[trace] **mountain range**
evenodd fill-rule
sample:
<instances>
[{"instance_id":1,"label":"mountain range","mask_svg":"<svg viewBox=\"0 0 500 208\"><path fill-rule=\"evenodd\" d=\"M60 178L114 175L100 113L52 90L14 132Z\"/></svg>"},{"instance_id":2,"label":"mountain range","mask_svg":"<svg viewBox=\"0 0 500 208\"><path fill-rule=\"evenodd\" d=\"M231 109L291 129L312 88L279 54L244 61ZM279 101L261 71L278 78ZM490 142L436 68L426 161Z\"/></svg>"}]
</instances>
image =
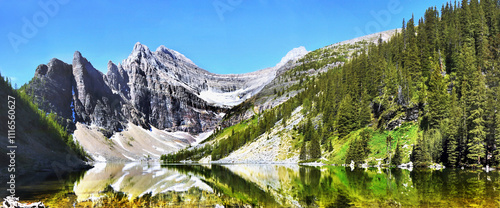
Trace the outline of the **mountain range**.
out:
<instances>
[{"instance_id":1,"label":"mountain range","mask_svg":"<svg viewBox=\"0 0 500 208\"><path fill-rule=\"evenodd\" d=\"M274 80L278 72L286 70L287 66L309 53L304 47L295 48L285 55L276 66L245 74L214 74L200 68L189 59L175 50L162 46L153 51L140 43L136 43L130 55L119 64L108 62L108 72L104 74L95 68L80 52L75 51L71 65L55 58L44 64L39 65L32 80L21 88L29 95L33 97L35 102L43 110L57 115L58 120L92 156L95 161L138 160L142 158L157 158L161 155L199 142L218 126L225 115L230 109L257 94L268 84Z\"/></svg>"},{"instance_id":2,"label":"mountain range","mask_svg":"<svg viewBox=\"0 0 500 208\"><path fill-rule=\"evenodd\" d=\"M75 152L64 150L64 154L95 161L119 161L160 160L168 162L279 163L320 162L328 164L360 164L364 167L397 165L429 167L454 166L469 167L498 166L500 162L500 118L498 101L500 93L499 80L499 8L494 1L464 1L461 6L449 4L443 5L440 15L434 6L425 11L424 18L404 20L402 29L386 31L333 44L311 51L299 46L286 54L275 66L244 74L215 74L199 67L188 58L176 51L162 45L152 52L147 46L137 43L128 57L118 64L109 62L106 75L98 70L77 50L74 54L72 63L65 63L55 58L37 67L33 79L18 90L13 90L8 80L1 83L3 94L15 93L30 108L26 115L34 114L22 124L21 129L34 128L26 134L26 144L34 144L47 135L38 132L47 127L49 135L63 141L54 149L63 149L67 146ZM33 161L33 155L50 153L39 151L25 159ZM37 147L27 145L23 151L27 152Z\"/></svg>"}]
</instances>

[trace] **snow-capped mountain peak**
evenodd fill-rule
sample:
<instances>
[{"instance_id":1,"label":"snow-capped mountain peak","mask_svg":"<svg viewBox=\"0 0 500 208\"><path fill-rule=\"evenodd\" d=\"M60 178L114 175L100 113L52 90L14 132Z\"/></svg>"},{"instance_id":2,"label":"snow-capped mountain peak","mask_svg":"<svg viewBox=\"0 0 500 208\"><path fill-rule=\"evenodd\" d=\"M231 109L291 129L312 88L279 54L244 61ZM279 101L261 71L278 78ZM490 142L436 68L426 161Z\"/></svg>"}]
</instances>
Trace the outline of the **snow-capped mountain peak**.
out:
<instances>
[{"instance_id":1,"label":"snow-capped mountain peak","mask_svg":"<svg viewBox=\"0 0 500 208\"><path fill-rule=\"evenodd\" d=\"M174 60L180 60L186 63L190 64L195 65L190 59L186 57L182 54L172 49L170 49L164 46L164 45L160 45L156 50L157 53L162 53L170 55Z\"/></svg>"},{"instance_id":2,"label":"snow-capped mountain peak","mask_svg":"<svg viewBox=\"0 0 500 208\"><path fill-rule=\"evenodd\" d=\"M308 52L304 46L300 46L289 51L281 60L276 66L276 68L278 68L284 65L288 62L293 60L294 61L295 61L301 58L307 54Z\"/></svg>"}]
</instances>

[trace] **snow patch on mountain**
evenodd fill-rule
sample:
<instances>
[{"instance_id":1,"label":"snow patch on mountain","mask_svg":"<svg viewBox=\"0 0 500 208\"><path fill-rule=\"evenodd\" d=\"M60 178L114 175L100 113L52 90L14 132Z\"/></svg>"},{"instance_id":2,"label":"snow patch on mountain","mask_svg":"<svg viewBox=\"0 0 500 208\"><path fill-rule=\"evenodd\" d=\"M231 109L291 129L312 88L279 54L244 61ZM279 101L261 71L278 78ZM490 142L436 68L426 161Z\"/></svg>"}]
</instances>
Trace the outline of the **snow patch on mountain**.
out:
<instances>
[{"instance_id":1,"label":"snow patch on mountain","mask_svg":"<svg viewBox=\"0 0 500 208\"><path fill-rule=\"evenodd\" d=\"M243 88L234 91L224 92L220 90L213 88L209 88L208 90L200 92L199 97L203 99L209 103L222 107L230 107L235 106L239 104L261 91L263 87L274 79L276 75L276 71L273 69L271 70L261 70L260 76L259 74L257 78L250 79L247 83L246 82Z\"/></svg>"},{"instance_id":2,"label":"snow patch on mountain","mask_svg":"<svg viewBox=\"0 0 500 208\"><path fill-rule=\"evenodd\" d=\"M268 68L254 72L245 74L233 75L218 75L222 77L226 76L230 76L243 79L246 78L246 82L244 84L242 88L232 91L226 92L213 88L209 88L199 93L199 97L212 104L223 107L230 107L235 106L239 104L253 96L259 92L276 77L276 71L286 64L291 61L296 61L306 55L309 52L302 46L290 50L281 60L276 66Z\"/></svg>"}]
</instances>

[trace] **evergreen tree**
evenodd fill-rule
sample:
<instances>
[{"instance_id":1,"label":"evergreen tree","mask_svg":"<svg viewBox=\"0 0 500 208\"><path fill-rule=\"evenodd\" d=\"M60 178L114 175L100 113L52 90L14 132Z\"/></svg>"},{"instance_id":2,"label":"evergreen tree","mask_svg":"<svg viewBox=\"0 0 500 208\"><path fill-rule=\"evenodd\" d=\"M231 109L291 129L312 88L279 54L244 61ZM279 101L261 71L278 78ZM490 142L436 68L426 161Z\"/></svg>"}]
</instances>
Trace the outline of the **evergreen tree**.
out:
<instances>
[{"instance_id":1,"label":"evergreen tree","mask_svg":"<svg viewBox=\"0 0 500 208\"><path fill-rule=\"evenodd\" d=\"M480 164L483 157L484 160L485 152L484 142L486 138L486 134L483 117L484 115L485 88L484 77L479 68L475 66L472 58L468 58L466 57L464 61L464 70L469 71L463 82L465 90L463 94L466 106L467 126L468 131L467 144L467 156L469 164ZM465 57L469 55L473 58L472 50L470 46L466 46L464 51Z\"/></svg>"},{"instance_id":2,"label":"evergreen tree","mask_svg":"<svg viewBox=\"0 0 500 208\"><path fill-rule=\"evenodd\" d=\"M363 128L370 123L371 119L371 114L370 101L369 96L366 89L362 93L360 101L360 105L358 109L358 128Z\"/></svg>"},{"instance_id":3,"label":"evergreen tree","mask_svg":"<svg viewBox=\"0 0 500 208\"><path fill-rule=\"evenodd\" d=\"M497 111L496 116L495 114L496 124L495 139L494 143L496 147L493 153L493 157L494 163L495 165L500 166L500 112ZM497 108L500 109L500 103L498 102L497 103ZM497 88L497 91L500 91L500 88ZM497 92L499 96L500 98L500 92ZM498 101L498 98L497 100Z\"/></svg>"},{"instance_id":4,"label":"evergreen tree","mask_svg":"<svg viewBox=\"0 0 500 208\"><path fill-rule=\"evenodd\" d=\"M370 149L368 143L370 139L371 135L369 131L367 130L363 130L358 137L354 138L351 142L347 152L345 163L349 163L353 161L357 163L361 163L367 158L370 153Z\"/></svg>"},{"instance_id":5,"label":"evergreen tree","mask_svg":"<svg viewBox=\"0 0 500 208\"><path fill-rule=\"evenodd\" d=\"M485 157L485 151L484 142L486 138L486 133L484 125L484 118L483 120L484 112L483 106L484 98L484 77L479 73L481 72L476 72L477 79L471 80L472 84L471 91L465 95L469 96L468 110L469 114L468 116L469 132L469 136L467 145L468 149L467 157L472 165L474 163L481 164L481 159Z\"/></svg>"},{"instance_id":6,"label":"evergreen tree","mask_svg":"<svg viewBox=\"0 0 500 208\"><path fill-rule=\"evenodd\" d=\"M313 139L315 131L311 120L312 119L308 118L306 123L304 127L304 141L311 141Z\"/></svg>"},{"instance_id":7,"label":"evergreen tree","mask_svg":"<svg viewBox=\"0 0 500 208\"><path fill-rule=\"evenodd\" d=\"M318 137L313 137L311 141L309 147L310 145L310 150L309 150L311 158L313 159L317 159L321 158L321 150L320 143Z\"/></svg>"},{"instance_id":8,"label":"evergreen tree","mask_svg":"<svg viewBox=\"0 0 500 208\"><path fill-rule=\"evenodd\" d=\"M427 142L423 138L421 133L419 133L418 136L416 145L415 145L412 153L413 157L413 163L418 167L426 167L430 164L431 158L430 154L429 153L428 146Z\"/></svg>"},{"instance_id":9,"label":"evergreen tree","mask_svg":"<svg viewBox=\"0 0 500 208\"><path fill-rule=\"evenodd\" d=\"M447 148L447 154L448 158L447 160L447 164L453 167L457 166L459 161L459 143L461 135L460 129L461 123L462 113L461 108L459 105L457 94L455 86L452 91L451 100L451 105L449 111L449 122L447 135L448 139Z\"/></svg>"},{"instance_id":10,"label":"evergreen tree","mask_svg":"<svg viewBox=\"0 0 500 208\"><path fill-rule=\"evenodd\" d=\"M441 157L443 153L443 138L441 133L439 129L430 129L424 132L424 139L426 147L426 149L430 157L432 163L433 162L437 162L435 163L442 162Z\"/></svg>"},{"instance_id":11,"label":"evergreen tree","mask_svg":"<svg viewBox=\"0 0 500 208\"><path fill-rule=\"evenodd\" d=\"M415 33L414 18L412 17L407 24L408 42L408 47L405 54L404 66L406 73L406 81L405 86L406 84L407 92L405 97L406 99L406 103L411 103L413 98L416 97L417 91L420 85L422 77L421 74L421 64L419 56L419 49L416 38Z\"/></svg>"},{"instance_id":12,"label":"evergreen tree","mask_svg":"<svg viewBox=\"0 0 500 208\"><path fill-rule=\"evenodd\" d=\"M438 61L431 61L432 72L429 83L428 111L427 116L429 119L429 128L438 128L442 119L446 118L446 112L448 108L448 104L447 103L448 99L446 91L446 86L444 82L443 76L441 75L442 71L437 62Z\"/></svg>"},{"instance_id":13,"label":"evergreen tree","mask_svg":"<svg viewBox=\"0 0 500 208\"><path fill-rule=\"evenodd\" d=\"M399 142L399 140L394 154L394 156L391 161L391 164L397 166L401 164L402 162L402 157L401 153L402 154Z\"/></svg>"},{"instance_id":14,"label":"evergreen tree","mask_svg":"<svg viewBox=\"0 0 500 208\"><path fill-rule=\"evenodd\" d=\"M485 70L485 66L488 54L488 37L489 29L486 20L482 5L479 4L478 0L471 0L470 5L472 17L472 27L474 35L475 42L475 46L477 65L483 70Z\"/></svg>"},{"instance_id":15,"label":"evergreen tree","mask_svg":"<svg viewBox=\"0 0 500 208\"><path fill-rule=\"evenodd\" d=\"M321 129L321 138L320 136L321 141L321 145L323 145L327 144L329 136L330 136L329 133L327 126L323 126Z\"/></svg>"},{"instance_id":16,"label":"evergreen tree","mask_svg":"<svg viewBox=\"0 0 500 208\"><path fill-rule=\"evenodd\" d=\"M341 138L345 136L355 129L357 125L356 118L356 112L353 106L351 97L348 93L344 98L340 104L337 116L337 128L339 137Z\"/></svg>"},{"instance_id":17,"label":"evergreen tree","mask_svg":"<svg viewBox=\"0 0 500 208\"><path fill-rule=\"evenodd\" d=\"M300 150L299 157L300 160L307 160L306 144L306 142L303 142L303 143Z\"/></svg>"}]
</instances>

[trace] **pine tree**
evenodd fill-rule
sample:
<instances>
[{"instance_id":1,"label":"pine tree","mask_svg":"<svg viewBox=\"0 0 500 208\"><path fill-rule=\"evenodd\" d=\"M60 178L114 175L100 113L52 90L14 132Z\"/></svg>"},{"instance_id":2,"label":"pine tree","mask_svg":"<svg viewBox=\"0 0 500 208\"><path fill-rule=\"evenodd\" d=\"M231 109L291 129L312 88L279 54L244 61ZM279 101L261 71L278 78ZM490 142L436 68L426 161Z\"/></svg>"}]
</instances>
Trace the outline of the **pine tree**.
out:
<instances>
[{"instance_id":1,"label":"pine tree","mask_svg":"<svg viewBox=\"0 0 500 208\"><path fill-rule=\"evenodd\" d=\"M467 145L468 151L467 157L471 165L475 163L480 164L482 159L484 159L485 155L485 149L484 142L486 138L486 133L485 129L483 115L484 117L484 111L483 107L484 103L484 97L485 91L484 78L479 69L473 74L469 83L471 90L465 93L468 103L467 110L469 114L467 119L468 121L469 136Z\"/></svg>"},{"instance_id":2,"label":"pine tree","mask_svg":"<svg viewBox=\"0 0 500 208\"><path fill-rule=\"evenodd\" d=\"M440 130L438 129L430 129L424 132L424 139L425 143L427 146L427 152L428 150L430 156L431 162L437 162L435 163L442 162L441 157L443 153L443 138Z\"/></svg>"},{"instance_id":3,"label":"pine tree","mask_svg":"<svg viewBox=\"0 0 500 208\"><path fill-rule=\"evenodd\" d=\"M358 115L359 115L357 120L358 122L358 128L363 128L370 123L371 119L371 114L370 101L369 96L366 89L364 89L362 94L361 97L359 104L360 105L358 109Z\"/></svg>"},{"instance_id":4,"label":"pine tree","mask_svg":"<svg viewBox=\"0 0 500 208\"><path fill-rule=\"evenodd\" d=\"M432 69L431 64L432 59L429 59L437 49L435 48L439 45L438 32L438 14L436 8L428 8L424 14L425 22L422 21L419 25L417 38L419 39L419 44L421 60L421 74L424 79L428 79L430 75Z\"/></svg>"},{"instance_id":5,"label":"pine tree","mask_svg":"<svg viewBox=\"0 0 500 208\"><path fill-rule=\"evenodd\" d=\"M299 155L299 159L302 160L307 160L306 144L308 144L304 141L301 147Z\"/></svg>"},{"instance_id":6,"label":"pine tree","mask_svg":"<svg viewBox=\"0 0 500 208\"><path fill-rule=\"evenodd\" d=\"M448 109L448 105L447 103L448 99L446 91L446 86L443 79L443 76L441 75L442 71L437 62L438 61L430 61L432 68L432 72L429 83L428 110L427 116L429 117L429 127L430 129L434 128L438 128L442 119L446 118L446 109Z\"/></svg>"},{"instance_id":7,"label":"pine tree","mask_svg":"<svg viewBox=\"0 0 500 208\"><path fill-rule=\"evenodd\" d=\"M311 141L313 139L314 135L314 128L312 122L310 118L308 118L306 122L306 125L304 127L304 141Z\"/></svg>"},{"instance_id":8,"label":"pine tree","mask_svg":"<svg viewBox=\"0 0 500 208\"><path fill-rule=\"evenodd\" d=\"M480 164L485 154L484 142L486 135L483 118L484 114L483 106L485 91L485 84L483 75L477 61L476 56L474 33L474 24L470 5L469 5L467 0L462 0L462 8L460 12L461 39L462 43L459 64L459 79L461 79L461 89L462 99L465 103L465 112L464 116L466 120L466 126L467 139L466 144L467 152L466 156L468 164ZM476 10L475 6L473 5L472 9Z\"/></svg>"},{"instance_id":9,"label":"pine tree","mask_svg":"<svg viewBox=\"0 0 500 208\"><path fill-rule=\"evenodd\" d=\"M415 33L414 18L412 17L407 24L408 42L408 47L405 54L404 62L404 66L406 73L406 82L405 84L407 89L405 94L406 94L405 98L407 99L406 103L411 103L412 99L417 96L416 95L421 82L422 77L421 70L421 64L419 56L419 49L416 38Z\"/></svg>"},{"instance_id":10,"label":"pine tree","mask_svg":"<svg viewBox=\"0 0 500 208\"><path fill-rule=\"evenodd\" d=\"M493 153L493 163L497 165L498 166L500 166L500 112L497 112L496 117L496 126L495 143L496 148Z\"/></svg>"},{"instance_id":11,"label":"pine tree","mask_svg":"<svg viewBox=\"0 0 500 208\"><path fill-rule=\"evenodd\" d=\"M493 153L493 157L494 163L495 164L498 166L500 166L500 113L498 110L495 116L496 122L495 140L494 143L496 147L496 148ZM500 93L500 87L497 87L497 92L497 94L500 98ZM500 109L500 103L498 102L497 103L497 109ZM498 98L497 100L498 101Z\"/></svg>"},{"instance_id":12,"label":"pine tree","mask_svg":"<svg viewBox=\"0 0 500 208\"><path fill-rule=\"evenodd\" d=\"M337 116L337 124L338 134L340 138L344 137L345 136L355 129L357 124L356 119L356 112L353 106L351 97L348 93L344 98L340 104Z\"/></svg>"},{"instance_id":13,"label":"pine tree","mask_svg":"<svg viewBox=\"0 0 500 208\"><path fill-rule=\"evenodd\" d=\"M391 161L391 164L397 166L401 164L402 162L402 155L401 155L402 153L400 147L399 140L394 154L394 155Z\"/></svg>"},{"instance_id":14,"label":"pine tree","mask_svg":"<svg viewBox=\"0 0 500 208\"><path fill-rule=\"evenodd\" d=\"M417 142L414 148L412 153L413 157L413 163L418 167L425 167L429 165L431 160L431 157L428 148L427 149L428 145L427 142L423 138L421 133L418 134Z\"/></svg>"},{"instance_id":15,"label":"pine tree","mask_svg":"<svg viewBox=\"0 0 500 208\"><path fill-rule=\"evenodd\" d=\"M311 158L313 159L317 159L321 158L321 149L319 140L317 136L314 136L311 141L309 147L310 145L310 150L309 150Z\"/></svg>"},{"instance_id":16,"label":"pine tree","mask_svg":"<svg viewBox=\"0 0 500 208\"><path fill-rule=\"evenodd\" d=\"M346 155L345 163L349 163L352 161L359 163L364 161L370 153L370 149L368 143L370 139L371 136L369 131L367 130L363 130L358 137L354 138L351 142Z\"/></svg>"},{"instance_id":17,"label":"pine tree","mask_svg":"<svg viewBox=\"0 0 500 208\"><path fill-rule=\"evenodd\" d=\"M459 159L459 143L461 135L460 130L462 114L458 99L457 94L455 86L452 91L451 99L451 103L449 111L449 123L447 130L448 130L447 135L448 136L447 152L448 159L447 160L448 165L454 167L458 165Z\"/></svg>"},{"instance_id":18,"label":"pine tree","mask_svg":"<svg viewBox=\"0 0 500 208\"><path fill-rule=\"evenodd\" d=\"M327 126L323 126L321 129L321 138L320 136L321 141L321 145L323 145L327 144L328 139L330 135L329 136L329 132Z\"/></svg>"},{"instance_id":19,"label":"pine tree","mask_svg":"<svg viewBox=\"0 0 500 208\"><path fill-rule=\"evenodd\" d=\"M489 29L486 20L482 5L479 4L478 0L471 0L470 5L471 12L472 16L472 27L474 35L475 42L475 46L477 65L484 71L488 52L488 37Z\"/></svg>"}]
</instances>

